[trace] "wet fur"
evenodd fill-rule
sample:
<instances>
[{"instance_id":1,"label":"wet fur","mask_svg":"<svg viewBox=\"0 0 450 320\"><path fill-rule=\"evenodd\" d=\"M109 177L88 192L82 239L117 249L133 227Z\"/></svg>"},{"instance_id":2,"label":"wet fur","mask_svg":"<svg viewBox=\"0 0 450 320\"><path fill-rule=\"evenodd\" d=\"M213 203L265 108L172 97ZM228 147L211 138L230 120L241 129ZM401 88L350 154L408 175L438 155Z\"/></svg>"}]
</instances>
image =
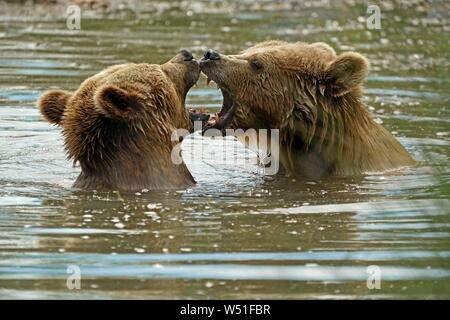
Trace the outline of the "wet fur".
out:
<instances>
[{"instance_id":1,"label":"wet fur","mask_svg":"<svg viewBox=\"0 0 450 320\"><path fill-rule=\"evenodd\" d=\"M337 56L331 47L324 43L290 43L279 41L271 41L261 43L242 52L238 55L222 56L220 60L202 65L202 71L218 84L231 92L237 105L232 127L245 129L252 128L280 129L280 163L286 173L316 178L329 175L352 175L370 172L380 172L414 164L413 160L400 143L384 128L373 120L362 100L363 87L362 83L368 71L368 61L360 54L350 51Z\"/></svg>"},{"instance_id":2,"label":"wet fur","mask_svg":"<svg viewBox=\"0 0 450 320\"><path fill-rule=\"evenodd\" d=\"M183 162L180 166L172 163L171 150L179 141L171 141L172 131L177 128L192 130L192 123L185 109L185 97L188 90L195 82L199 73L198 65L191 70L186 70L181 58L176 57L164 65L138 64L128 64L113 66L84 81L78 90L72 94L59 90L52 90L43 94L38 103L42 114L49 122L59 125L62 129L68 158L81 164L81 172L73 187L84 189L133 191L145 189L154 190L189 187L196 183Z\"/></svg>"}]
</instances>

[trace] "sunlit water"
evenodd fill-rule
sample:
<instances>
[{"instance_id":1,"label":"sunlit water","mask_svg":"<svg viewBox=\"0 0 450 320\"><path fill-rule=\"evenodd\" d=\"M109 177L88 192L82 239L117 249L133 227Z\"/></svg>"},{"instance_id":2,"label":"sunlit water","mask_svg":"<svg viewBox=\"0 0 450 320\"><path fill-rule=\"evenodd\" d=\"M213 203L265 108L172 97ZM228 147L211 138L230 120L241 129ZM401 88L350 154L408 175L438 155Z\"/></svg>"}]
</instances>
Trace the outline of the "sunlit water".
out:
<instances>
[{"instance_id":1,"label":"sunlit water","mask_svg":"<svg viewBox=\"0 0 450 320\"><path fill-rule=\"evenodd\" d=\"M293 6L267 2L259 7L249 2L247 6L208 6L202 2L193 2L183 8L159 6L156 11L120 10L105 14L86 12L81 31L67 31L62 8L3 6L0 17L0 297L27 298L337 298L450 298L449 133L449 24L447 4L436 2L435 7L383 8L382 30L368 31L365 25L366 7L328 6ZM336 178L319 181L304 181L281 177L262 177L260 168L246 161L255 157L235 141L191 136L184 141L185 159L199 185L193 189L168 192L142 192L131 194L81 192L70 188L79 171L65 157L60 131L42 120L35 106L36 99L46 89L57 86L74 91L82 80L110 65L129 61L164 62L183 47L191 48L198 57L208 46L226 53L236 52L256 42L270 38L328 42L339 51L356 49L370 58L372 70L366 84L366 99L374 116L396 136L418 162L418 166L388 175L370 175L357 179ZM221 102L220 91L205 85L202 77L198 86L188 94L188 105L215 110ZM81 268L81 290L69 290L66 285L67 269L72 264ZM367 266L380 266L381 290L369 290L367 286ZM233 165L223 161L226 155L243 160ZM225 153L223 143L233 148Z\"/></svg>"}]
</instances>

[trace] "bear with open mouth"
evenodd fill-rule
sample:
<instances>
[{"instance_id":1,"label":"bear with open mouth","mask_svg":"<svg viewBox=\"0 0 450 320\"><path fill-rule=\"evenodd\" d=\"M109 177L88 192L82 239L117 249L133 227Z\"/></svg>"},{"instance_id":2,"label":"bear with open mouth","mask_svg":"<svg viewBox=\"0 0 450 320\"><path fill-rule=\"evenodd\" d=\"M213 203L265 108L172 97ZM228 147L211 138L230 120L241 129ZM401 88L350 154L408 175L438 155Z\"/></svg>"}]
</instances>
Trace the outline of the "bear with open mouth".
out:
<instances>
[{"instance_id":1,"label":"bear with open mouth","mask_svg":"<svg viewBox=\"0 0 450 320\"><path fill-rule=\"evenodd\" d=\"M68 158L80 163L81 171L73 187L84 189L133 191L145 189L152 190L179 188L186 188L194 185L195 181L184 163L174 164L171 158L171 150L180 141L172 141L172 134L175 129L193 130L193 121L185 107L185 100L188 90L197 82L200 72L199 63L188 50L182 50L169 61L161 65L142 63L138 64L132 63L112 66L84 81L77 91L51 90L44 93L37 102L42 114L48 122L58 125L62 130Z\"/></svg>"},{"instance_id":2,"label":"bear with open mouth","mask_svg":"<svg viewBox=\"0 0 450 320\"><path fill-rule=\"evenodd\" d=\"M326 43L290 43L282 41L269 41L258 44L235 55L225 55L209 49L200 62L201 69L210 81L214 81L223 94L223 106L217 116L208 123L204 129L214 128L225 132L226 128L239 129L279 129L279 154L280 170L289 175L298 175L310 178L319 178L332 175L356 175L372 172L381 172L411 165L415 162L401 144L382 126L373 120L363 101L363 82L369 67L368 61L360 54L353 52L345 52L339 55Z\"/></svg>"}]
</instances>

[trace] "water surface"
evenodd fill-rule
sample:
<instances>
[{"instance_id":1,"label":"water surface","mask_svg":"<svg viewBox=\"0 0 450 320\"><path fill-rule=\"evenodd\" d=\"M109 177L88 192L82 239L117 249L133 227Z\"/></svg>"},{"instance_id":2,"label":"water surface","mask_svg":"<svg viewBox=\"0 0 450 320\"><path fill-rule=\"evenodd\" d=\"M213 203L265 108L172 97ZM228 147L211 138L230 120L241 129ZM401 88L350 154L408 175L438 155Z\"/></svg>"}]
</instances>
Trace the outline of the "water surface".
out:
<instances>
[{"instance_id":1,"label":"water surface","mask_svg":"<svg viewBox=\"0 0 450 320\"><path fill-rule=\"evenodd\" d=\"M206 2L196 1L168 6L160 5L103 12L83 11L82 31L67 30L62 7L3 5L0 15L0 298L29 298L440 298L450 298L450 274L449 157L450 153L449 72L448 4L437 1L431 7L384 5L381 30L367 30L365 24L366 8L363 4L350 7L339 2L303 5L272 2L210 5ZM262 40L275 39L328 42L338 51L357 50L369 58L372 68L366 83L366 100L375 118L396 136L418 162L417 166L390 174L308 181L279 177L264 177L256 165L231 165L222 161L225 154L248 160L255 156L232 139L211 139L192 134L184 143L185 159L199 185L192 189L166 192L140 192L132 194L81 192L70 188L80 169L65 158L60 132L42 119L35 106L36 99L46 89L57 86L74 91L84 79L110 65L129 61L160 63L170 58L182 47L191 48L198 58L207 47L226 53L234 53ZM188 105L216 111L222 97L213 85L206 87L202 78L188 96ZM79 266L82 274L81 290L69 290L66 285L67 268L72 265ZM367 266L380 266L382 281L380 290L369 290L366 285Z\"/></svg>"}]
</instances>

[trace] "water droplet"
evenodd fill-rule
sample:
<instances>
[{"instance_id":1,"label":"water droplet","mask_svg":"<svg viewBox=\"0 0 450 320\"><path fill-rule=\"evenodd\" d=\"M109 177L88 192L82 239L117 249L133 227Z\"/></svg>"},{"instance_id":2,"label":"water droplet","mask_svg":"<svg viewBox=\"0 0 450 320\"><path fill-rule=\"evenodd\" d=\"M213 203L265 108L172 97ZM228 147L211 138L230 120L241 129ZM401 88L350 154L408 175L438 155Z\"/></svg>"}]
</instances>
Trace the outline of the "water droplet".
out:
<instances>
[{"instance_id":1,"label":"water droplet","mask_svg":"<svg viewBox=\"0 0 450 320\"><path fill-rule=\"evenodd\" d=\"M119 222L120 223L116 223L114 226L119 229L121 229L125 227L125 225L124 224Z\"/></svg>"}]
</instances>

